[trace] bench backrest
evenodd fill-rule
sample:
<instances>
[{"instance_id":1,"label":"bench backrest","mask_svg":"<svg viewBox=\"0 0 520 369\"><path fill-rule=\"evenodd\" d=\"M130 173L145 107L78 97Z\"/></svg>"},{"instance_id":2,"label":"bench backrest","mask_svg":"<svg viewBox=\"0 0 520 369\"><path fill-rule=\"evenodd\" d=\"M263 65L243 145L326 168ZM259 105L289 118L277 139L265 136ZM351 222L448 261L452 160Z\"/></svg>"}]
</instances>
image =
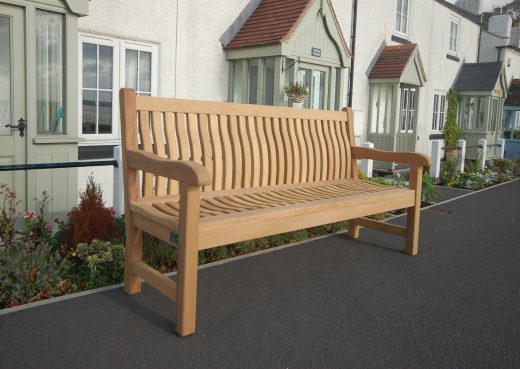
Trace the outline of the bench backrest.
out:
<instances>
[{"instance_id":1,"label":"bench backrest","mask_svg":"<svg viewBox=\"0 0 520 369\"><path fill-rule=\"evenodd\" d=\"M266 106L139 96L128 98L121 91L121 110L126 110L126 121L122 121L122 129L128 132L137 132L138 137L123 133L123 148L137 148L176 160L191 160L205 165L212 178L212 183L202 190L218 190L339 179L353 177L355 168L351 163L350 142L354 140L352 114L350 108L340 112ZM142 177L141 197L178 193L178 183L145 172Z\"/></svg>"}]
</instances>

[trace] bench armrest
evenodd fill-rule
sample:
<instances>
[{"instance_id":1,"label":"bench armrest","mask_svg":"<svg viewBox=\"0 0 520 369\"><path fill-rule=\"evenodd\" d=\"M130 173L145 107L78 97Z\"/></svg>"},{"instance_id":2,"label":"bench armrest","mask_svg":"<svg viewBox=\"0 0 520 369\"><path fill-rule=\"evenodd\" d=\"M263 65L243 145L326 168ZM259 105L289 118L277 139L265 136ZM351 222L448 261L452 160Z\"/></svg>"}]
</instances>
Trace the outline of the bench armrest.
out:
<instances>
[{"instance_id":1,"label":"bench armrest","mask_svg":"<svg viewBox=\"0 0 520 369\"><path fill-rule=\"evenodd\" d=\"M166 159L152 153L139 150L127 150L126 155L128 167L151 173L181 182L189 185L198 186L203 186L211 184L211 178L205 167L200 164L190 161Z\"/></svg>"},{"instance_id":2,"label":"bench armrest","mask_svg":"<svg viewBox=\"0 0 520 369\"><path fill-rule=\"evenodd\" d=\"M426 155L420 153L412 152L396 152L386 151L362 147L356 146L352 146L351 149L352 155L354 159L369 159L413 165L422 166L431 166L431 159Z\"/></svg>"}]
</instances>

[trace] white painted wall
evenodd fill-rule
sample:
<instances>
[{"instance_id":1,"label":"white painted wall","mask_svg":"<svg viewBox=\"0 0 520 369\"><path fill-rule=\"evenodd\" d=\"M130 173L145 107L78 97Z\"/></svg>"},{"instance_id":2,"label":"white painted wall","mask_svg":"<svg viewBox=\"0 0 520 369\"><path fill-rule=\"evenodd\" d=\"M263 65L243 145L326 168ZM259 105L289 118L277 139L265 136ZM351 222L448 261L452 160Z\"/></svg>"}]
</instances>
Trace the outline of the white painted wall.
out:
<instances>
[{"instance_id":1,"label":"white painted wall","mask_svg":"<svg viewBox=\"0 0 520 369\"><path fill-rule=\"evenodd\" d=\"M418 116L418 133L417 151L429 154L431 150L430 134L433 110L433 96L436 91L448 91L454 83L461 67L464 62L476 62L477 58L479 31L479 26L441 3L431 0L415 0L410 2L411 6L407 39L418 45L427 79L425 86L421 89ZM356 43L354 87L353 92L353 108L355 113L357 141L362 141L366 140L369 100L369 87L368 78L369 70L383 42L389 45L396 44L391 38L394 33L396 1L389 1L366 0L358 2L358 22ZM452 61L446 58L449 49L450 21L452 17L460 20L459 34L459 49L457 55L461 62ZM352 0L341 3L350 11L344 15L350 15ZM344 27L344 33L348 40L350 36L350 27ZM341 20L341 25L350 24L350 20Z\"/></svg>"},{"instance_id":2,"label":"white painted wall","mask_svg":"<svg viewBox=\"0 0 520 369\"><path fill-rule=\"evenodd\" d=\"M230 0L221 5L209 0L180 1L176 0L114 0L108 1L94 0L89 3L89 16L80 19L79 30L85 33L156 44L158 48L158 95L213 100L227 100L228 82L228 65L219 38L249 2L249 0ZM453 85L462 62L476 62L479 27L435 0L415 0L411 2L408 37L411 42L418 43L427 78L426 86L421 90L418 114L418 151L430 153L429 137L433 107L433 95L436 90L446 91ZM361 143L366 137L366 124L368 117L368 75L370 66L384 42L392 45L391 37L394 31L396 1L364 0L358 2L358 24L357 31L353 104L357 141ZM79 170L79 190L84 189L87 176L93 171L96 180L102 185L107 205L112 205L112 167L98 167ZM346 39L350 44L352 0L331 0ZM452 16L460 19L458 62L446 59L449 41L450 20ZM342 88L347 91L348 80Z\"/></svg>"}]
</instances>

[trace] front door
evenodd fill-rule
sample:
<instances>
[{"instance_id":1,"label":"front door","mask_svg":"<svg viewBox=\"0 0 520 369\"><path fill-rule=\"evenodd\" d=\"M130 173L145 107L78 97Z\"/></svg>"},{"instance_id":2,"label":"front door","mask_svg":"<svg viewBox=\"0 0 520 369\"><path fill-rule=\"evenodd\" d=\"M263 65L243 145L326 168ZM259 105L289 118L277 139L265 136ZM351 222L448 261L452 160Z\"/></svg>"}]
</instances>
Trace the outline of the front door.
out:
<instances>
[{"instance_id":1,"label":"front door","mask_svg":"<svg viewBox=\"0 0 520 369\"><path fill-rule=\"evenodd\" d=\"M22 7L11 6L0 4L0 165L26 164L26 131L21 137L19 128L11 127L18 125L18 121L25 121L26 116L25 85L25 60L24 11ZM24 209L26 205L26 171L0 171L0 182L8 185L12 191L16 192L18 200L21 200L20 209Z\"/></svg>"},{"instance_id":2,"label":"front door","mask_svg":"<svg viewBox=\"0 0 520 369\"><path fill-rule=\"evenodd\" d=\"M397 123L396 142L395 151L415 151L416 137L416 124L418 91L418 87L403 87L401 88L399 121Z\"/></svg>"},{"instance_id":3,"label":"front door","mask_svg":"<svg viewBox=\"0 0 520 369\"><path fill-rule=\"evenodd\" d=\"M317 109L324 109L327 105L328 70L324 68L313 67L312 69L303 67L298 69L297 80L307 86L309 91L308 98L304 101L303 106L304 108Z\"/></svg>"}]
</instances>

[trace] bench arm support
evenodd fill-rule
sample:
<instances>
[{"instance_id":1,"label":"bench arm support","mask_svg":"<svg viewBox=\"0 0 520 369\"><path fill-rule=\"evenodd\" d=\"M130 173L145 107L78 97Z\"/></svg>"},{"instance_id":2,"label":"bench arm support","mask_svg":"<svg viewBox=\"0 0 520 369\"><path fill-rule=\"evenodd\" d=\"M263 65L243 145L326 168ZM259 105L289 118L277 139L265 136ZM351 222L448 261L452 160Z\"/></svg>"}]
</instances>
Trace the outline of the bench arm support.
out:
<instances>
[{"instance_id":1,"label":"bench arm support","mask_svg":"<svg viewBox=\"0 0 520 369\"><path fill-rule=\"evenodd\" d=\"M354 159L369 159L389 162L393 162L412 165L421 166L431 166L431 159L426 155L414 152L393 152L367 148L356 146L352 146L351 149L352 155Z\"/></svg>"},{"instance_id":2,"label":"bench arm support","mask_svg":"<svg viewBox=\"0 0 520 369\"><path fill-rule=\"evenodd\" d=\"M126 155L128 167L151 173L181 182L188 185L197 186L205 186L211 184L211 178L206 168L200 164L190 161L166 159L152 153L139 150L127 150Z\"/></svg>"}]
</instances>

